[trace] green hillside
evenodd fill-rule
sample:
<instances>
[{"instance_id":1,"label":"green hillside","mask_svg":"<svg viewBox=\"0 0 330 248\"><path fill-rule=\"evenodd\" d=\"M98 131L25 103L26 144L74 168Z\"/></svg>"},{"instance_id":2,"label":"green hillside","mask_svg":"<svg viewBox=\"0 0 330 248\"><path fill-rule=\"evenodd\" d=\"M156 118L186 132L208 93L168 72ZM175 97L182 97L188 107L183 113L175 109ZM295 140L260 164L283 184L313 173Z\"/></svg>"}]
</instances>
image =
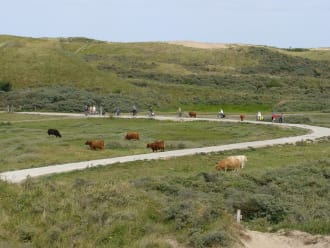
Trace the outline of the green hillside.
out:
<instances>
[{"instance_id":1,"label":"green hillside","mask_svg":"<svg viewBox=\"0 0 330 248\"><path fill-rule=\"evenodd\" d=\"M84 104L95 104L103 106L106 111L112 111L117 105L124 111L128 111L134 103L142 110L152 104L158 111L175 110L180 106L186 109L216 111L222 106L228 111L254 111L259 109L271 111L330 111L330 50L280 49L271 47L251 46L231 46L221 49L200 49L165 43L112 43L82 38L39 39L9 36L0 36L0 90L0 108L10 105L23 110L33 109L59 111L82 111Z\"/></svg>"}]
</instances>

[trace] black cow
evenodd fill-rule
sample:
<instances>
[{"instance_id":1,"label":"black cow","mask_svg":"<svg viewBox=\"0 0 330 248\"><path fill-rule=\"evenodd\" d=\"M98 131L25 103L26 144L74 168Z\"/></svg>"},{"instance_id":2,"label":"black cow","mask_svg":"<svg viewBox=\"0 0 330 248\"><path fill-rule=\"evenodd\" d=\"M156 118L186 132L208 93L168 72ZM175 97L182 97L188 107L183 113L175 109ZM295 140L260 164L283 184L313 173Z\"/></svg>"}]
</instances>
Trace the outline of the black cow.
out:
<instances>
[{"instance_id":1,"label":"black cow","mask_svg":"<svg viewBox=\"0 0 330 248\"><path fill-rule=\"evenodd\" d=\"M48 129L48 135L53 135L57 137L62 137L60 133L57 129Z\"/></svg>"}]
</instances>

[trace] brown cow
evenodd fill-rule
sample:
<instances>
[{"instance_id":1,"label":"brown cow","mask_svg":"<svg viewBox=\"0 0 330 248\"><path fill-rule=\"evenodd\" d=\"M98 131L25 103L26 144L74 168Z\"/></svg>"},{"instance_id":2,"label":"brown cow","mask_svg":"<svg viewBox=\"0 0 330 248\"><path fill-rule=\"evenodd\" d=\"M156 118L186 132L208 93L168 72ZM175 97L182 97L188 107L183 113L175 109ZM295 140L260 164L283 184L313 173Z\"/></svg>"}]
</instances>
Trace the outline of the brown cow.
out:
<instances>
[{"instance_id":1,"label":"brown cow","mask_svg":"<svg viewBox=\"0 0 330 248\"><path fill-rule=\"evenodd\" d=\"M246 161L247 163L247 159L246 156L242 155L238 156L231 156L226 158L222 160L215 166L216 170L220 171L223 170L227 171L227 169L232 170L238 171L238 169L243 168L244 168L245 164Z\"/></svg>"},{"instance_id":2,"label":"brown cow","mask_svg":"<svg viewBox=\"0 0 330 248\"><path fill-rule=\"evenodd\" d=\"M245 115L244 114L240 114L240 120L243 121L244 121L245 117Z\"/></svg>"},{"instance_id":3,"label":"brown cow","mask_svg":"<svg viewBox=\"0 0 330 248\"><path fill-rule=\"evenodd\" d=\"M187 114L189 114L189 118L190 117L196 118L197 117L197 113L196 112L192 112L192 111Z\"/></svg>"},{"instance_id":4,"label":"brown cow","mask_svg":"<svg viewBox=\"0 0 330 248\"><path fill-rule=\"evenodd\" d=\"M133 139L134 140L139 140L139 133L137 132L127 132L126 137L125 135L125 139L129 140Z\"/></svg>"},{"instance_id":5,"label":"brown cow","mask_svg":"<svg viewBox=\"0 0 330 248\"><path fill-rule=\"evenodd\" d=\"M147 148L151 148L153 152L156 151L160 150L160 151L164 152L165 148L165 144L163 140L161 141L156 141L152 143L148 143L147 146Z\"/></svg>"},{"instance_id":6,"label":"brown cow","mask_svg":"<svg viewBox=\"0 0 330 248\"><path fill-rule=\"evenodd\" d=\"M94 140L90 141L86 141L85 145L89 145L89 146L91 150L95 150L100 149L100 150L104 149L104 141L102 140Z\"/></svg>"}]
</instances>

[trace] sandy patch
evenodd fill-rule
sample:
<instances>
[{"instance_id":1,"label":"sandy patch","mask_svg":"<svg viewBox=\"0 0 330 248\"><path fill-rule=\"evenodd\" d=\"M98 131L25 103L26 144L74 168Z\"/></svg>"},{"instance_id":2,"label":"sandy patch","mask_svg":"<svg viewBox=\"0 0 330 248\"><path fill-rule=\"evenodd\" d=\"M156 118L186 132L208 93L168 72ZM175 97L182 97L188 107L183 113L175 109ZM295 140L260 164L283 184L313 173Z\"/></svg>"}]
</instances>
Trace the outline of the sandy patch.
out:
<instances>
[{"instance_id":1,"label":"sandy patch","mask_svg":"<svg viewBox=\"0 0 330 248\"><path fill-rule=\"evenodd\" d=\"M330 248L330 236L312 235L304 232L296 231L292 231L284 232L286 231L281 231L274 233L264 233L250 230L246 230L242 236L242 246L238 247L251 248Z\"/></svg>"},{"instance_id":2,"label":"sandy patch","mask_svg":"<svg viewBox=\"0 0 330 248\"><path fill-rule=\"evenodd\" d=\"M313 48L310 50L322 50L329 51L330 49L330 47L320 47L318 48Z\"/></svg>"},{"instance_id":3,"label":"sandy patch","mask_svg":"<svg viewBox=\"0 0 330 248\"><path fill-rule=\"evenodd\" d=\"M211 43L188 41L172 41L167 43L171 44L180 45L194 48L211 49L223 49L238 46L247 46L249 45L241 44L235 44L217 43Z\"/></svg>"}]
</instances>

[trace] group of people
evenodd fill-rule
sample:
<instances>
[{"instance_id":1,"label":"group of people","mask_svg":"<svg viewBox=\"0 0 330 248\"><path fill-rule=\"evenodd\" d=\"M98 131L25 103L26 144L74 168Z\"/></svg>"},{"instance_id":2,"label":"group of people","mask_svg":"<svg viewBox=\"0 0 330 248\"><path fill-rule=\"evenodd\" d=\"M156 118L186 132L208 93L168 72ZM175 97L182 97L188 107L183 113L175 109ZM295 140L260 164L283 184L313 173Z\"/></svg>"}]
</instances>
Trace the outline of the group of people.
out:
<instances>
[{"instance_id":1,"label":"group of people","mask_svg":"<svg viewBox=\"0 0 330 248\"><path fill-rule=\"evenodd\" d=\"M273 112L271 117L271 121L274 123L278 117L279 123L283 123L284 122L284 118L283 113L282 113L278 115L277 114ZM259 121L264 121L264 117L259 110L256 115L256 120ZM221 110L219 111L217 117L220 118L225 118L226 114L225 116L223 109L219 109ZM240 117L242 121L242 114L241 114Z\"/></svg>"},{"instance_id":2,"label":"group of people","mask_svg":"<svg viewBox=\"0 0 330 248\"><path fill-rule=\"evenodd\" d=\"M256 116L256 120L259 121L263 121L264 119L264 118L260 111L258 111Z\"/></svg>"},{"instance_id":3,"label":"group of people","mask_svg":"<svg viewBox=\"0 0 330 248\"><path fill-rule=\"evenodd\" d=\"M96 106L94 105L88 106L90 105L85 105L84 111L85 113L85 115L92 114L96 114L98 113L96 109Z\"/></svg>"},{"instance_id":4,"label":"group of people","mask_svg":"<svg viewBox=\"0 0 330 248\"><path fill-rule=\"evenodd\" d=\"M278 118L279 122L279 123L283 123L284 122L284 118L283 113L279 114L279 115L274 112L273 112L271 116L271 120L274 124L275 123L277 118ZM258 113L257 111L256 120L259 121L263 121L264 119L264 118L260 111Z\"/></svg>"},{"instance_id":5,"label":"group of people","mask_svg":"<svg viewBox=\"0 0 330 248\"><path fill-rule=\"evenodd\" d=\"M271 121L274 123L278 117L279 123L283 123L284 120L283 113L279 114L281 115L277 115L274 111L271 116ZM259 121L264 121L264 117L259 110L256 115L256 120ZM136 106L134 104L132 107L131 113L132 111L132 116L134 117L137 115L138 111ZM221 108L217 115L218 118L225 118L226 116L222 108ZM150 105L148 114L151 118L155 116L155 113L152 106L151 107ZM86 110L88 113L96 113L96 111L95 106L92 106ZM114 115L119 116L121 112L122 111L118 108L120 107L116 107L114 111ZM177 112L177 116L182 118L183 114L181 107L179 107Z\"/></svg>"},{"instance_id":6,"label":"group of people","mask_svg":"<svg viewBox=\"0 0 330 248\"><path fill-rule=\"evenodd\" d=\"M137 105L133 105L131 111L133 117L136 117L138 112L138 110L136 106ZM149 117L154 117L155 115L155 113L152 106L150 106L149 109L149 114L148 112ZM120 108L118 107L117 106L114 110L114 115L119 116L121 112Z\"/></svg>"},{"instance_id":7,"label":"group of people","mask_svg":"<svg viewBox=\"0 0 330 248\"><path fill-rule=\"evenodd\" d=\"M271 118L273 123L276 122L277 117L279 117L279 123L283 123L284 121L284 117L282 112L280 115L277 115L277 114L273 112L272 115L272 117Z\"/></svg>"}]
</instances>

